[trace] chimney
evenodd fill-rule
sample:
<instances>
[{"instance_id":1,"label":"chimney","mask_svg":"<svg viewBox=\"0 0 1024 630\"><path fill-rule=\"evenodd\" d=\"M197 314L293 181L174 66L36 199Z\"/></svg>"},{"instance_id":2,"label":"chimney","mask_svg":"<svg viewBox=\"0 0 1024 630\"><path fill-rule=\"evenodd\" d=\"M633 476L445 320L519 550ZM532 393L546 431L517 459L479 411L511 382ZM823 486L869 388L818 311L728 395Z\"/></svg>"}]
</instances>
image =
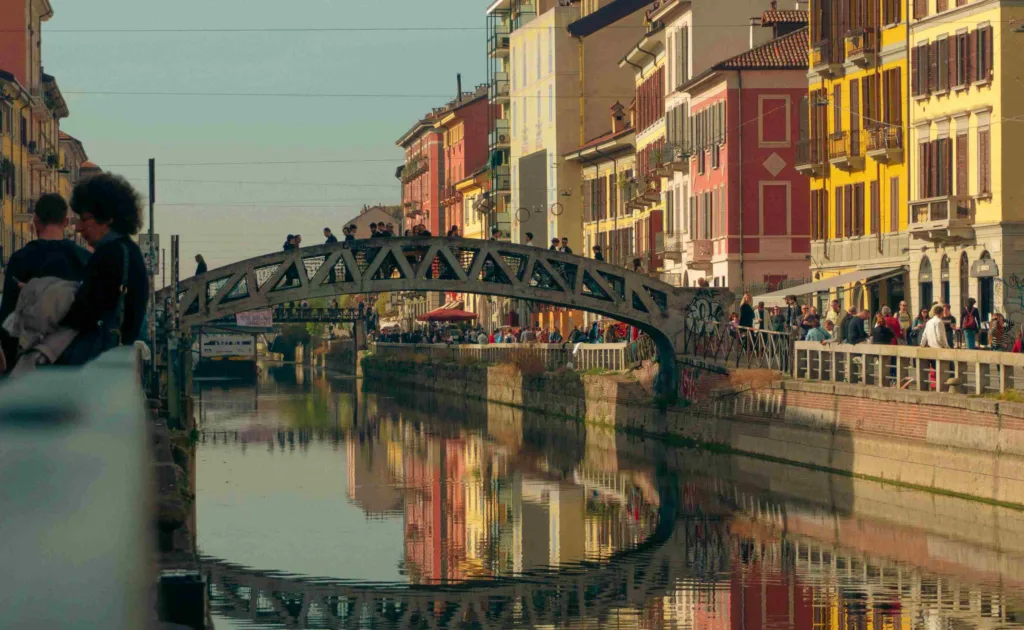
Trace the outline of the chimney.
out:
<instances>
[{"instance_id":1,"label":"chimney","mask_svg":"<svg viewBox=\"0 0 1024 630\"><path fill-rule=\"evenodd\" d=\"M625 129L628 124L625 119L625 109L620 102L616 101L610 108L612 115L612 133L617 133Z\"/></svg>"},{"instance_id":2,"label":"chimney","mask_svg":"<svg viewBox=\"0 0 1024 630\"><path fill-rule=\"evenodd\" d=\"M456 101L461 104L463 96L462 91L461 73L457 73L457 96Z\"/></svg>"}]
</instances>

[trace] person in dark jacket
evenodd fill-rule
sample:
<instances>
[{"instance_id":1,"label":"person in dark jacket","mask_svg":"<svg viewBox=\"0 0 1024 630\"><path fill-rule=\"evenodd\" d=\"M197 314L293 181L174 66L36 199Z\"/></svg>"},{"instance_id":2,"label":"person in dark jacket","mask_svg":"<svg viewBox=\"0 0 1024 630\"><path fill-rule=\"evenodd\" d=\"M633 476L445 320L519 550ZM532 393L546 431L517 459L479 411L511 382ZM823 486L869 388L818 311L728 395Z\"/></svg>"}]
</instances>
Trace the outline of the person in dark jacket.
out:
<instances>
[{"instance_id":1,"label":"person in dark jacket","mask_svg":"<svg viewBox=\"0 0 1024 630\"><path fill-rule=\"evenodd\" d=\"M847 323L847 328L845 338L845 343L853 345L864 342L868 337L864 322L870 318L870 313L866 310L862 310L858 316L850 317Z\"/></svg>"},{"instance_id":2,"label":"person in dark jacket","mask_svg":"<svg viewBox=\"0 0 1024 630\"><path fill-rule=\"evenodd\" d=\"M596 245L592 247L593 251L593 255L594 259L600 262L604 262L605 260L602 249L601 245Z\"/></svg>"},{"instance_id":3,"label":"person in dark jacket","mask_svg":"<svg viewBox=\"0 0 1024 630\"><path fill-rule=\"evenodd\" d=\"M203 256L200 254L195 255L195 260L197 264L195 275L197 276L207 272L208 271L208 267Z\"/></svg>"},{"instance_id":4,"label":"person in dark jacket","mask_svg":"<svg viewBox=\"0 0 1024 630\"><path fill-rule=\"evenodd\" d=\"M14 311L21 291L20 283L26 283L32 279L50 276L73 281L81 281L84 277L90 253L64 237L65 230L69 223L67 203L58 194L44 194L36 201L32 222L37 238L12 254L9 260L4 281L2 301L0 305L0 325ZM0 345L5 356L8 370L13 369L18 349L18 341L0 327Z\"/></svg>"},{"instance_id":5,"label":"person in dark jacket","mask_svg":"<svg viewBox=\"0 0 1024 630\"><path fill-rule=\"evenodd\" d=\"M742 327L753 328L755 317L755 312L752 303L752 297L749 293L743 295L739 318L739 325Z\"/></svg>"},{"instance_id":6,"label":"person in dark jacket","mask_svg":"<svg viewBox=\"0 0 1024 630\"><path fill-rule=\"evenodd\" d=\"M323 230L323 233L325 237L325 244L334 244L338 242L337 236L334 236L330 228L325 227Z\"/></svg>"},{"instance_id":7,"label":"person in dark jacket","mask_svg":"<svg viewBox=\"0 0 1024 630\"><path fill-rule=\"evenodd\" d=\"M141 197L125 178L104 172L76 184L72 194L71 208L78 216L76 230L94 250L85 273L85 277L62 324L80 332L62 356L59 363L79 364L92 359L97 353L118 345L130 345L140 338L145 318L149 291L149 281L142 251L130 236L137 234L141 226ZM90 347L93 351L82 355L83 347Z\"/></svg>"}]
</instances>

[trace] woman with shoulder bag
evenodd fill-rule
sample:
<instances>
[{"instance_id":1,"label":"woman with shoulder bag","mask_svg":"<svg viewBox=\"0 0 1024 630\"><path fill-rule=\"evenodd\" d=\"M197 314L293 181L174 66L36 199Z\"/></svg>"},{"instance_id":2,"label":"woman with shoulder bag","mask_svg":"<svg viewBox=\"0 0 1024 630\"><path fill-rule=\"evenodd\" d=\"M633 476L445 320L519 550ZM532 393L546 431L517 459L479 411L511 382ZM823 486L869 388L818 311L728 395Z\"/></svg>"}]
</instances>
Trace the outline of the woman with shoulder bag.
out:
<instances>
[{"instance_id":1,"label":"woman with shoulder bag","mask_svg":"<svg viewBox=\"0 0 1024 630\"><path fill-rule=\"evenodd\" d=\"M961 320L961 328L964 333L967 349L975 349L980 321L980 314L977 308L975 308L976 300L973 298L968 298L966 308L964 308Z\"/></svg>"},{"instance_id":2,"label":"woman with shoulder bag","mask_svg":"<svg viewBox=\"0 0 1024 630\"><path fill-rule=\"evenodd\" d=\"M120 345L130 345L140 337L146 314L149 286L145 261L139 246L130 238L141 228L141 197L123 177L104 173L80 182L74 189L70 203L72 211L78 215L76 230L94 250L86 269L86 275L62 324L80 332L57 362L64 365L82 365L103 352Z\"/></svg>"}]
</instances>

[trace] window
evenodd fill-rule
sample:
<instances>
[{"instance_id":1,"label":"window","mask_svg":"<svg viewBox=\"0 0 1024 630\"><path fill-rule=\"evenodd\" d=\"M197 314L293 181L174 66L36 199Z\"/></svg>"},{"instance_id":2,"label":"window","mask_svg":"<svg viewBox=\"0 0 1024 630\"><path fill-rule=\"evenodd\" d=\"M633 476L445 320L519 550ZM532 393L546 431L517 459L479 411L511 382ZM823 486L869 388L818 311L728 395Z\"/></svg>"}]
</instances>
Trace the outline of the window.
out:
<instances>
[{"instance_id":1,"label":"window","mask_svg":"<svg viewBox=\"0 0 1024 630\"><path fill-rule=\"evenodd\" d=\"M554 102L553 85L548 85L548 122L551 123L553 122L554 110Z\"/></svg>"},{"instance_id":2,"label":"window","mask_svg":"<svg viewBox=\"0 0 1024 630\"><path fill-rule=\"evenodd\" d=\"M976 45L974 52L975 60L975 75L974 80L977 82L983 82L991 80L993 69L992 30L991 26L980 27L975 33Z\"/></svg>"},{"instance_id":3,"label":"window","mask_svg":"<svg viewBox=\"0 0 1024 630\"><path fill-rule=\"evenodd\" d=\"M902 108L903 104L902 95L902 73L900 68L896 68L883 72L883 91L884 103L882 113L882 121L888 125L902 126Z\"/></svg>"},{"instance_id":4,"label":"window","mask_svg":"<svg viewBox=\"0 0 1024 630\"><path fill-rule=\"evenodd\" d=\"M844 225L843 235L848 238L854 235L854 227L853 223L854 217L854 185L847 185L843 187Z\"/></svg>"},{"instance_id":5,"label":"window","mask_svg":"<svg viewBox=\"0 0 1024 630\"><path fill-rule=\"evenodd\" d=\"M864 127L869 129L877 127L880 119L878 109L879 109L878 100L879 93L878 88L879 74L872 74L864 77L861 82L862 96L861 100L862 104L861 112L864 120Z\"/></svg>"},{"instance_id":6,"label":"window","mask_svg":"<svg viewBox=\"0 0 1024 630\"><path fill-rule=\"evenodd\" d=\"M914 19L922 19L928 16L928 0L914 0L913 11L913 15Z\"/></svg>"},{"instance_id":7,"label":"window","mask_svg":"<svg viewBox=\"0 0 1024 630\"><path fill-rule=\"evenodd\" d=\"M711 158L711 165L712 169L718 169L720 166L720 155L721 145L717 144L713 144L710 150Z\"/></svg>"},{"instance_id":8,"label":"window","mask_svg":"<svg viewBox=\"0 0 1024 630\"><path fill-rule=\"evenodd\" d=\"M832 104L833 108L833 122L835 134L843 131L842 121L843 117L842 98L842 84L838 83L833 86Z\"/></svg>"},{"instance_id":9,"label":"window","mask_svg":"<svg viewBox=\"0 0 1024 630\"><path fill-rule=\"evenodd\" d=\"M820 219L821 206L820 205L821 196L819 194L820 190L812 190L810 196L810 235L812 240L821 240L820 227L821 224Z\"/></svg>"},{"instance_id":10,"label":"window","mask_svg":"<svg viewBox=\"0 0 1024 630\"><path fill-rule=\"evenodd\" d=\"M853 235L860 236L865 234L865 217L864 213L865 205L865 188L864 183L858 183L853 185Z\"/></svg>"},{"instance_id":11,"label":"window","mask_svg":"<svg viewBox=\"0 0 1024 630\"><path fill-rule=\"evenodd\" d=\"M948 138L919 143L919 198L923 199L928 198L948 196L952 195L952 140Z\"/></svg>"},{"instance_id":12,"label":"window","mask_svg":"<svg viewBox=\"0 0 1024 630\"><path fill-rule=\"evenodd\" d=\"M674 202L675 194L673 190L667 190L665 199L666 217L666 223L665 230L666 234L672 235L675 231L675 219Z\"/></svg>"},{"instance_id":13,"label":"window","mask_svg":"<svg viewBox=\"0 0 1024 630\"><path fill-rule=\"evenodd\" d=\"M901 20L901 6L904 0L883 0L883 22L885 25L898 24Z\"/></svg>"},{"instance_id":14,"label":"window","mask_svg":"<svg viewBox=\"0 0 1024 630\"><path fill-rule=\"evenodd\" d=\"M850 92L849 97L850 101L849 110L849 129L853 132L860 129L860 99L859 80L855 79L850 81Z\"/></svg>"},{"instance_id":15,"label":"window","mask_svg":"<svg viewBox=\"0 0 1024 630\"><path fill-rule=\"evenodd\" d=\"M610 215L613 217L619 215L618 198L618 185L616 179L615 173L611 173L608 177L609 209Z\"/></svg>"},{"instance_id":16,"label":"window","mask_svg":"<svg viewBox=\"0 0 1024 630\"><path fill-rule=\"evenodd\" d=\"M948 8L948 0L936 0L936 12L939 13L946 11Z\"/></svg>"},{"instance_id":17,"label":"window","mask_svg":"<svg viewBox=\"0 0 1024 630\"><path fill-rule=\"evenodd\" d=\"M676 87L683 85L689 78L689 26L682 26L678 31L675 39L676 49Z\"/></svg>"},{"instance_id":18,"label":"window","mask_svg":"<svg viewBox=\"0 0 1024 630\"><path fill-rule=\"evenodd\" d=\"M979 161L978 166L978 190L980 195L988 195L992 193L991 184L990 153L991 149L990 144L990 130L986 128L978 131L978 156Z\"/></svg>"},{"instance_id":19,"label":"window","mask_svg":"<svg viewBox=\"0 0 1024 630\"><path fill-rule=\"evenodd\" d=\"M843 234L842 232L843 220L843 188L840 186L836 186L834 190L834 220L833 224L834 228L834 234L836 238L841 238Z\"/></svg>"},{"instance_id":20,"label":"window","mask_svg":"<svg viewBox=\"0 0 1024 630\"><path fill-rule=\"evenodd\" d=\"M706 169L706 149L700 148L697 155L697 170L700 175L704 174Z\"/></svg>"},{"instance_id":21,"label":"window","mask_svg":"<svg viewBox=\"0 0 1024 630\"><path fill-rule=\"evenodd\" d=\"M555 30L553 27L550 31L551 34L549 44L547 57L548 59L548 72L550 73L554 72L554 61L555 39Z\"/></svg>"},{"instance_id":22,"label":"window","mask_svg":"<svg viewBox=\"0 0 1024 630\"><path fill-rule=\"evenodd\" d=\"M968 66L969 60L968 37L968 33L965 31L955 35L955 43L951 52L951 58L955 60L951 73L951 84L956 87L965 86L968 81Z\"/></svg>"},{"instance_id":23,"label":"window","mask_svg":"<svg viewBox=\"0 0 1024 630\"><path fill-rule=\"evenodd\" d=\"M937 92L943 92L948 91L950 84L950 50L948 37L943 37L932 44L936 51L936 83L935 88Z\"/></svg>"},{"instance_id":24,"label":"window","mask_svg":"<svg viewBox=\"0 0 1024 630\"><path fill-rule=\"evenodd\" d=\"M539 32L536 37L536 74L535 79L539 81L541 74L542 48L541 37Z\"/></svg>"},{"instance_id":25,"label":"window","mask_svg":"<svg viewBox=\"0 0 1024 630\"><path fill-rule=\"evenodd\" d=\"M22 117L20 121L20 142L22 146L27 146L28 142L28 127L26 118Z\"/></svg>"},{"instance_id":26,"label":"window","mask_svg":"<svg viewBox=\"0 0 1024 630\"><path fill-rule=\"evenodd\" d=\"M541 93L539 89L536 93L536 124L539 125L541 121Z\"/></svg>"},{"instance_id":27,"label":"window","mask_svg":"<svg viewBox=\"0 0 1024 630\"><path fill-rule=\"evenodd\" d=\"M932 47L927 43L922 43L917 46L911 51L912 93L913 96L923 96L929 94L931 89L932 84L929 82L930 76L929 70L932 57Z\"/></svg>"},{"instance_id":28,"label":"window","mask_svg":"<svg viewBox=\"0 0 1024 630\"><path fill-rule=\"evenodd\" d=\"M890 177L890 205L889 232L897 232L899 229L899 212L900 208L899 177Z\"/></svg>"}]
</instances>

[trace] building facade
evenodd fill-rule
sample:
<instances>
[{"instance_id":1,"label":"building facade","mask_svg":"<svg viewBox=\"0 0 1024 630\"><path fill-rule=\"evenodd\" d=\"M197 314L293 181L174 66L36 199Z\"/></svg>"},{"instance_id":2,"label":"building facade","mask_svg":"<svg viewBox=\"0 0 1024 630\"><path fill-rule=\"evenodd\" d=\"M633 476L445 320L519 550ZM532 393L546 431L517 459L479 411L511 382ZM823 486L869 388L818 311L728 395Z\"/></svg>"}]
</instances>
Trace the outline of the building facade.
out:
<instances>
[{"instance_id":1,"label":"building facade","mask_svg":"<svg viewBox=\"0 0 1024 630\"><path fill-rule=\"evenodd\" d=\"M844 306L853 304L876 311L884 304L895 308L906 296L908 250L910 243L907 228L908 171L905 150L907 111L907 19L904 2L860 0L811 0L810 9L809 89L806 104L807 138L801 141L798 167L810 177L811 233L810 273L816 284L819 307L834 297Z\"/></svg>"},{"instance_id":2,"label":"building facade","mask_svg":"<svg viewBox=\"0 0 1024 630\"><path fill-rule=\"evenodd\" d=\"M402 184L402 204L405 209L405 229L411 229L416 225L421 225L428 229L435 235L442 235L446 229L441 204L444 173L444 139L442 131L435 127L440 110L435 110L412 126L396 143L404 150L405 158L400 177Z\"/></svg>"},{"instance_id":3,"label":"building facade","mask_svg":"<svg viewBox=\"0 0 1024 630\"><path fill-rule=\"evenodd\" d=\"M443 153L444 175L441 190L441 206L445 216L446 231L457 226L460 234L464 234L465 222L462 194L457 190L457 184L465 179L467 175L484 166L487 160L487 137L488 113L487 86L480 86L475 92L464 94L460 102L452 104L437 120L435 127L443 132Z\"/></svg>"},{"instance_id":4,"label":"building facade","mask_svg":"<svg viewBox=\"0 0 1024 630\"><path fill-rule=\"evenodd\" d=\"M995 0L915 0L910 18L910 169L909 238L910 292L915 308L939 301L950 304L958 321L968 298L976 299L984 321L997 311L1019 325L1024 319L1024 285L1015 280L1024 276L1024 223L1021 201L1024 196L1024 181L1017 181L1002 166L1024 130L1011 122L1024 95L1024 88L1016 77L1024 56L1014 28L1024 17L1024 6Z\"/></svg>"},{"instance_id":5,"label":"building facade","mask_svg":"<svg viewBox=\"0 0 1024 630\"><path fill-rule=\"evenodd\" d=\"M688 180L682 186L673 180L666 192L666 235L681 236L686 253L681 285L695 286L702 278L712 287L725 287L737 294L766 292L787 278L802 278L806 273L810 242L807 179L794 168L800 125L800 102L806 95L807 29L802 27L715 64L678 88L683 95L686 112L674 109L669 117L670 137L684 147Z\"/></svg>"}]
</instances>

